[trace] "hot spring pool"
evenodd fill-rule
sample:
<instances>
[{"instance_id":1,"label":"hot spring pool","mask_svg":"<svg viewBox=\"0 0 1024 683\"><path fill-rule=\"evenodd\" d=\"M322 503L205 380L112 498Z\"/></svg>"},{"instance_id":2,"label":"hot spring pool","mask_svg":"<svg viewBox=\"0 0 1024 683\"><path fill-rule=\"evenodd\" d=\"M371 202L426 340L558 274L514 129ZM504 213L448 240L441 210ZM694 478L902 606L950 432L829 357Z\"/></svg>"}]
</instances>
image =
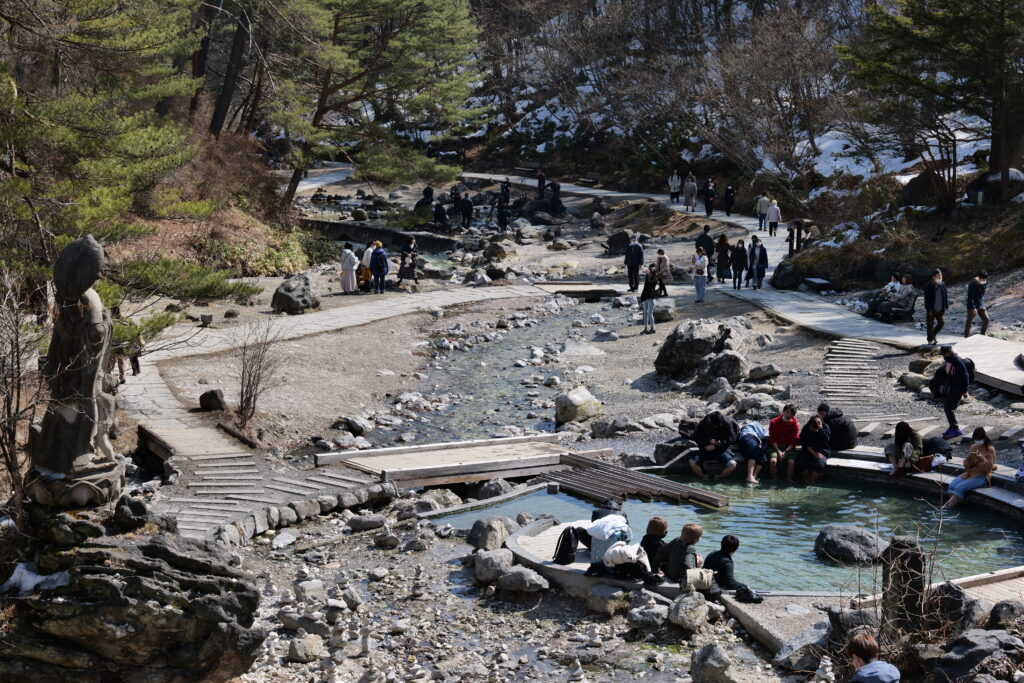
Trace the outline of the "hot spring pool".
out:
<instances>
[{"instance_id":1,"label":"hot spring pool","mask_svg":"<svg viewBox=\"0 0 1024 683\"><path fill-rule=\"evenodd\" d=\"M825 563L813 553L814 542L821 528L828 524L861 524L887 538L896 533L918 535L925 550L936 558L933 580L950 579L1024 564L1024 533L1013 524L992 513L964 504L960 509L940 515L934 508L938 496L928 499L893 488L845 483L832 485L802 486L764 484L752 488L738 483L706 483L707 488L731 496L731 507L718 511L676 504L629 499L624 507L637 541L642 537L649 517L661 516L670 523L669 539L676 537L683 523L698 522L704 527L704 536L697 549L704 556L718 548L720 537L732 532L742 543L735 556L738 579L756 588L769 590L871 592L881 583L879 568L846 568ZM594 505L566 494L550 495L542 491L486 508L437 519L467 529L477 518L495 515L515 516L520 512L553 514L562 521L589 518Z\"/></svg>"}]
</instances>

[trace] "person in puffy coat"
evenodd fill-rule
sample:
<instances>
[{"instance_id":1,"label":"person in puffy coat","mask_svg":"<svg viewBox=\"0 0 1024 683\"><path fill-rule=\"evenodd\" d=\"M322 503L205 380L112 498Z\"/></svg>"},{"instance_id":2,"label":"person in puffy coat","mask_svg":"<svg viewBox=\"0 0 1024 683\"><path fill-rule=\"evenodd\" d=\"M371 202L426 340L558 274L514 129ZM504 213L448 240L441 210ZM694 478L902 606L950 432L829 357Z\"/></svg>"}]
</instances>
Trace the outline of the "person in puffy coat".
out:
<instances>
[{"instance_id":1,"label":"person in puffy coat","mask_svg":"<svg viewBox=\"0 0 1024 683\"><path fill-rule=\"evenodd\" d=\"M830 446L832 451L840 451L855 448L858 442L858 430L853 420L845 415L841 408L832 408L826 403L821 403L817 409L817 414L830 431Z\"/></svg>"},{"instance_id":2,"label":"person in puffy coat","mask_svg":"<svg viewBox=\"0 0 1024 683\"><path fill-rule=\"evenodd\" d=\"M778 225L781 221L781 211L776 200L772 200L766 215L766 220L770 237L776 236Z\"/></svg>"}]
</instances>

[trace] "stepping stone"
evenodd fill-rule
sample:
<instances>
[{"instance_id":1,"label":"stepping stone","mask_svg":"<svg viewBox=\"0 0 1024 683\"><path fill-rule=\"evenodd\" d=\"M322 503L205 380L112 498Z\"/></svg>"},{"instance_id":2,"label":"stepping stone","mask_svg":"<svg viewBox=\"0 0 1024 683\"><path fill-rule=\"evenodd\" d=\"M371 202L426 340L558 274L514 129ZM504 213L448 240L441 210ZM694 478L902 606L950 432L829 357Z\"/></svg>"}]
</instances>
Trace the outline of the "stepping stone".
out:
<instances>
[{"instance_id":1,"label":"stepping stone","mask_svg":"<svg viewBox=\"0 0 1024 683\"><path fill-rule=\"evenodd\" d=\"M203 481L234 481L245 482L262 481L264 476L257 471L243 474L228 474L206 475L200 475Z\"/></svg>"},{"instance_id":2,"label":"stepping stone","mask_svg":"<svg viewBox=\"0 0 1024 683\"><path fill-rule=\"evenodd\" d=\"M932 425L916 431L923 438L931 432L938 428L938 425Z\"/></svg>"},{"instance_id":3,"label":"stepping stone","mask_svg":"<svg viewBox=\"0 0 1024 683\"><path fill-rule=\"evenodd\" d=\"M1008 440L1012 439L1016 436L1024 431L1024 425L1020 425L1010 428L998 436L999 440Z\"/></svg>"},{"instance_id":4,"label":"stepping stone","mask_svg":"<svg viewBox=\"0 0 1024 683\"><path fill-rule=\"evenodd\" d=\"M318 491L322 490L322 488L308 489L310 488L303 488L290 484L282 483L275 481L270 481L265 484L265 488L303 496L308 496Z\"/></svg>"},{"instance_id":5,"label":"stepping stone","mask_svg":"<svg viewBox=\"0 0 1024 683\"><path fill-rule=\"evenodd\" d=\"M871 422L858 430L858 436L866 436L870 434L879 427L879 422Z\"/></svg>"}]
</instances>

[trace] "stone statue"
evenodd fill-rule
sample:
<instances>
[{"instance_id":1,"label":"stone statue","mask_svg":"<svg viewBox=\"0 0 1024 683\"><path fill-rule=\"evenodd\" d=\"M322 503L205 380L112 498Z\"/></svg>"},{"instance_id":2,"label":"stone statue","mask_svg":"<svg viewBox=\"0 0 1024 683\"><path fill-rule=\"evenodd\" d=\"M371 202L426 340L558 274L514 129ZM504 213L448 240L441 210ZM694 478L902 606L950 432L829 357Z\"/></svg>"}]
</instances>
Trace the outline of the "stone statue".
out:
<instances>
[{"instance_id":1,"label":"stone statue","mask_svg":"<svg viewBox=\"0 0 1024 683\"><path fill-rule=\"evenodd\" d=\"M72 242L61 253L54 267L56 306L54 328L43 371L50 389L50 400L41 424L33 427L29 449L35 476L27 490L32 501L48 507L94 506L103 504L118 497L124 484L124 469L115 459L108 432L116 414L115 398L104 390L104 381L109 365L112 324L93 285L99 280L104 263L103 249L91 235Z\"/></svg>"}]
</instances>

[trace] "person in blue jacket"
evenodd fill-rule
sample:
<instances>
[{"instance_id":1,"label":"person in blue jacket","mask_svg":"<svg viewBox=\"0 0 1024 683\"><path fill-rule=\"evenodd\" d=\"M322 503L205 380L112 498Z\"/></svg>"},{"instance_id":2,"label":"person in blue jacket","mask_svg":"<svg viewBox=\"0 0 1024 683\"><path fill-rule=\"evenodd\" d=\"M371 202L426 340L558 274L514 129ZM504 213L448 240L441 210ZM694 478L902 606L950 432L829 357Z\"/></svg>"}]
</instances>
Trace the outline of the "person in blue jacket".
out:
<instances>
[{"instance_id":1,"label":"person in blue jacket","mask_svg":"<svg viewBox=\"0 0 1024 683\"><path fill-rule=\"evenodd\" d=\"M627 268L629 287L628 291L635 292L639 290L639 275L640 269L644 262L644 252L642 247L639 242L638 235L633 234L630 243L627 247L624 262Z\"/></svg>"},{"instance_id":2,"label":"person in blue jacket","mask_svg":"<svg viewBox=\"0 0 1024 683\"><path fill-rule=\"evenodd\" d=\"M865 633L861 633L852 637L845 648L856 671L850 683L900 683L901 677L899 670L891 664L877 659L879 652L879 646L874 637Z\"/></svg>"},{"instance_id":3,"label":"person in blue jacket","mask_svg":"<svg viewBox=\"0 0 1024 683\"><path fill-rule=\"evenodd\" d=\"M373 277L374 288L374 292L382 295L385 291L385 278L389 271L389 257L387 252L380 241L376 241L374 250L372 253L370 261L370 270Z\"/></svg>"},{"instance_id":4,"label":"person in blue jacket","mask_svg":"<svg viewBox=\"0 0 1024 683\"><path fill-rule=\"evenodd\" d=\"M978 317L981 323L980 334L985 335L988 328L990 319L985 306L984 299L987 287L988 273L982 269L969 283L967 287L967 316L965 326L964 337L970 337L974 318Z\"/></svg>"}]
</instances>

